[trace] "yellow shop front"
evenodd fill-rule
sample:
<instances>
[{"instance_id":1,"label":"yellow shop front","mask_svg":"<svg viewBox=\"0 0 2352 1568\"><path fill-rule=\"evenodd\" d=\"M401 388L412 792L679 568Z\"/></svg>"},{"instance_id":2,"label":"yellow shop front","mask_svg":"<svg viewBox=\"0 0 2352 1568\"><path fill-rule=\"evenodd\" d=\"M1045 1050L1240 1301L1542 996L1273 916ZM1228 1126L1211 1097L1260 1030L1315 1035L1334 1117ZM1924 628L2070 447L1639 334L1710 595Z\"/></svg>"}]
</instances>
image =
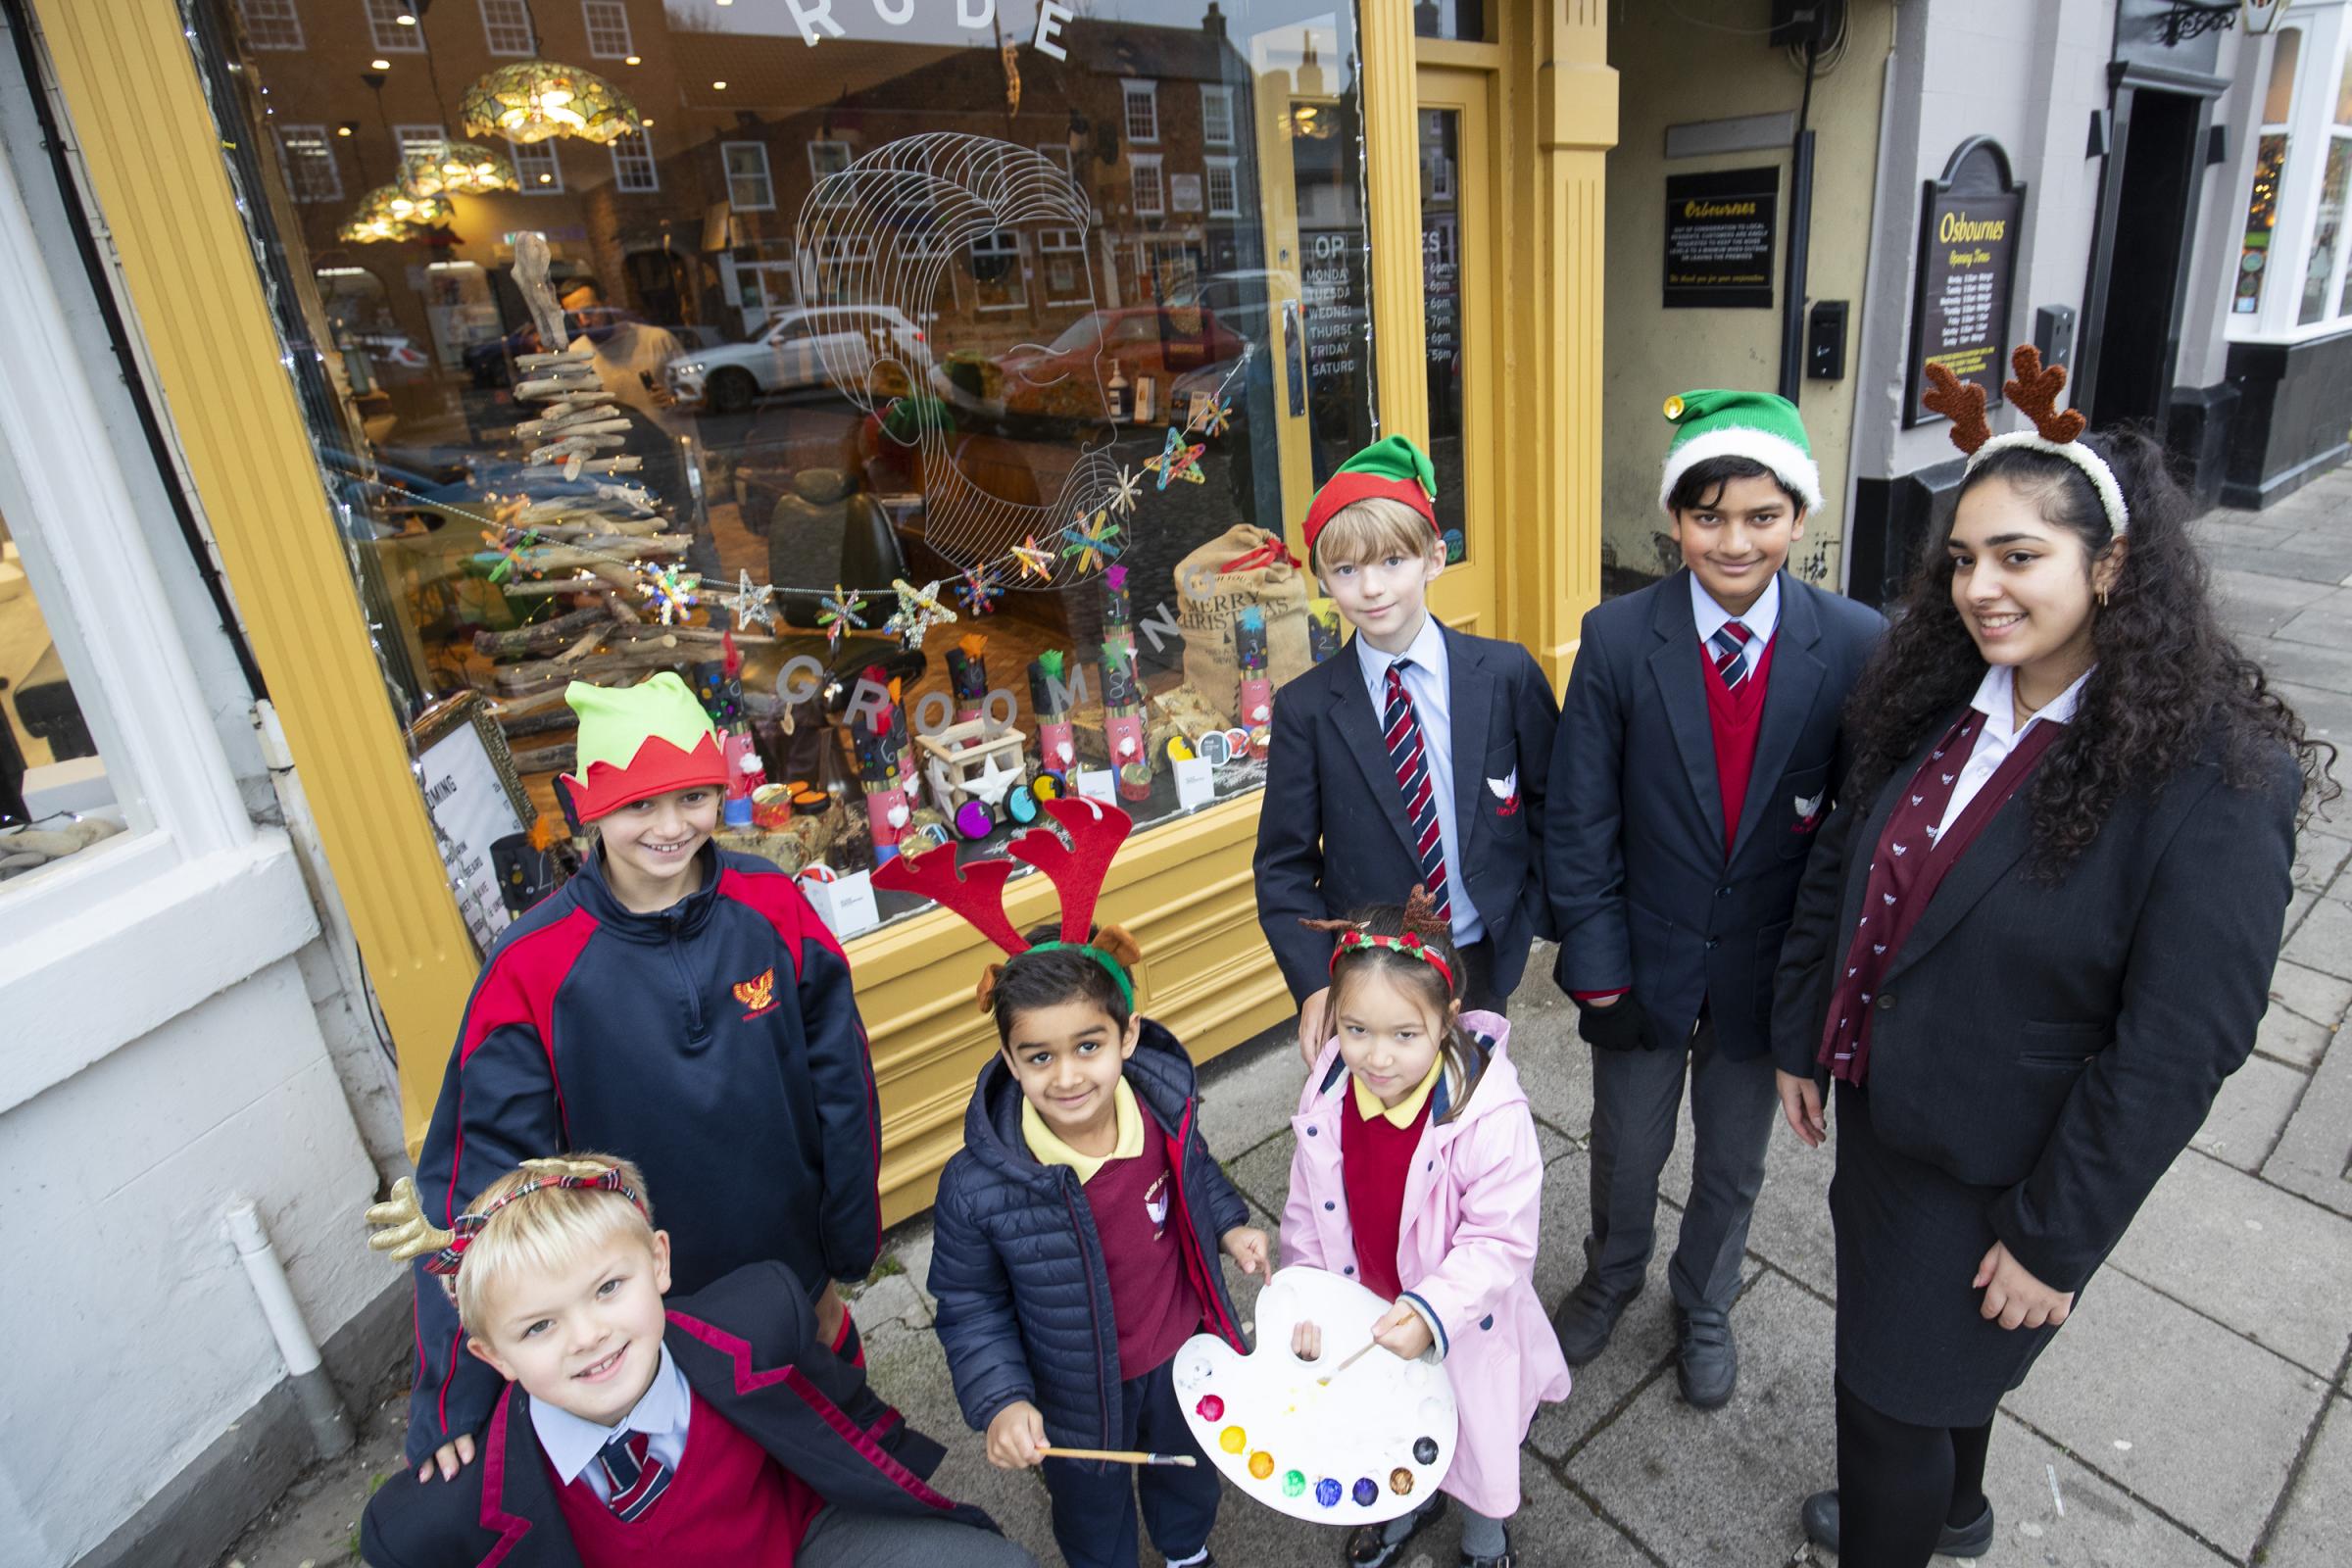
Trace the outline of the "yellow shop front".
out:
<instances>
[{"instance_id":1,"label":"yellow shop front","mask_svg":"<svg viewBox=\"0 0 2352 1568\"><path fill-rule=\"evenodd\" d=\"M1600 0L1325 7L1279 0L1119 0L1079 9L1026 0L31 0L32 22L89 204L101 215L141 362L285 735L395 1049L414 1149L484 948L580 851L555 779L575 765L564 687L675 670L702 694L747 764L723 841L800 872L850 953L885 1106L885 1214L925 1207L990 1038L970 999L983 945L956 917L868 880L894 855L998 856L1052 792L1102 792L1138 820L1102 904L1143 941L1143 1003L1204 1057L1264 1030L1292 1010L1255 923L1250 858L1265 779L1265 691L1340 645L1295 552L1313 488L1376 433L1412 433L1434 452L1450 566L1434 599L1450 623L1526 643L1563 680L1579 615L1598 598L1602 161L1618 122ZM1046 917L1053 890L1030 876L1007 889L1017 925Z\"/></svg>"}]
</instances>

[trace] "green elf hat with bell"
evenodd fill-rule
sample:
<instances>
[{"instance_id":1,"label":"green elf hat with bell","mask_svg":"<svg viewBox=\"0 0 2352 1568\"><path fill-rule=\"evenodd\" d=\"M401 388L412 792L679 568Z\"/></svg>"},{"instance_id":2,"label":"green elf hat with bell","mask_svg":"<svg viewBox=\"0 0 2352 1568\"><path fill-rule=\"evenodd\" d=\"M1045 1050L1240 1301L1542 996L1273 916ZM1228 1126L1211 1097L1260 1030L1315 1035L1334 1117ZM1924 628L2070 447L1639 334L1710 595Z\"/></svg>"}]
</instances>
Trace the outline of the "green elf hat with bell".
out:
<instances>
[{"instance_id":1,"label":"green elf hat with bell","mask_svg":"<svg viewBox=\"0 0 2352 1568\"><path fill-rule=\"evenodd\" d=\"M608 688L574 680L565 690L565 701L577 715L576 775L563 776L581 822L592 822L621 808L663 793L701 786L723 787L728 777L718 736L707 710L676 673L663 671L630 688Z\"/></svg>"},{"instance_id":2,"label":"green elf hat with bell","mask_svg":"<svg viewBox=\"0 0 2352 1568\"><path fill-rule=\"evenodd\" d=\"M1658 499L1663 510L1682 475L1698 464L1721 457L1744 457L1767 467L1787 489L1800 499L1810 517L1825 509L1820 474L1796 406L1778 395L1750 391L1700 389L1667 398L1662 413L1677 427L1665 459Z\"/></svg>"},{"instance_id":3,"label":"green elf hat with bell","mask_svg":"<svg viewBox=\"0 0 2352 1568\"><path fill-rule=\"evenodd\" d=\"M1371 498L1387 498L1408 507L1430 522L1434 536L1439 533L1435 513L1435 469L1427 453L1407 436L1390 436L1365 448L1345 462L1315 496L1302 528L1306 552L1311 562L1317 537L1331 517L1349 505Z\"/></svg>"}]
</instances>

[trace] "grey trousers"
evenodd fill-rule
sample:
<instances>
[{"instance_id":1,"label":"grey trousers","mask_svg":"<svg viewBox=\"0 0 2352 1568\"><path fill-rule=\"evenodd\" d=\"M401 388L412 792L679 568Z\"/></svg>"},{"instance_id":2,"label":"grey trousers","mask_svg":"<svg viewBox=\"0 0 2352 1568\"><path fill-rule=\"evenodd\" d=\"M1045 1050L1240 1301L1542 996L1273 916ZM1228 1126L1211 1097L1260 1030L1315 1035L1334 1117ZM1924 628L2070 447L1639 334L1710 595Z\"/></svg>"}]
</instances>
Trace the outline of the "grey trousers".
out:
<instances>
[{"instance_id":1,"label":"grey trousers","mask_svg":"<svg viewBox=\"0 0 2352 1568\"><path fill-rule=\"evenodd\" d=\"M1714 1028L1702 1021L1688 1050L1593 1051L1593 1110L1590 1151L1590 1232L1585 1243L1589 1276L1602 1293L1619 1299L1639 1290L1654 1248L1659 1179L1673 1149L1687 1070L1694 1135L1692 1184L1669 1274L1675 1299L1687 1312L1702 1315L1727 1313L1736 1290L1754 1201L1762 1184L1765 1154L1779 1103L1770 1054L1731 1061L1716 1054Z\"/></svg>"},{"instance_id":2,"label":"grey trousers","mask_svg":"<svg viewBox=\"0 0 2352 1568\"><path fill-rule=\"evenodd\" d=\"M856 1512L828 1506L814 1515L794 1557L796 1568L933 1568L952 1563L957 1568L1039 1568L1033 1555L1014 1542L982 1529L951 1520Z\"/></svg>"}]
</instances>

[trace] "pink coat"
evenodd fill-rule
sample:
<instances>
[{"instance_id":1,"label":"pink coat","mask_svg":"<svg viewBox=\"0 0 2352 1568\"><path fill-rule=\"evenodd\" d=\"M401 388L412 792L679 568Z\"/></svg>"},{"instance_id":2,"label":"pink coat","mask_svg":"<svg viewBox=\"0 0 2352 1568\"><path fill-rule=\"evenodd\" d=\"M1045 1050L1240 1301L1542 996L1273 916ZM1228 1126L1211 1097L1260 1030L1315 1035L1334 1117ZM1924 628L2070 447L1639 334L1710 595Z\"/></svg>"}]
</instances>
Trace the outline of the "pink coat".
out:
<instances>
[{"instance_id":1,"label":"pink coat","mask_svg":"<svg viewBox=\"0 0 2352 1568\"><path fill-rule=\"evenodd\" d=\"M1398 1248L1398 1278L1443 1326L1439 1345L1462 1417L1455 1460L1442 1488L1469 1507L1494 1518L1509 1517L1520 1503L1519 1450L1540 1402L1562 1400L1570 1391L1570 1373L1532 1282L1539 1236L1543 1169L1535 1125L1505 1044L1509 1024L1497 1014L1469 1012L1461 1020L1470 1033L1494 1042L1489 1063L1465 1109L1450 1122L1428 1122L1405 1186ZM1293 1120L1296 1145L1281 1238L1283 1261L1353 1276L1355 1251L1342 1177L1341 1127L1352 1087L1334 1039L1317 1060Z\"/></svg>"}]
</instances>

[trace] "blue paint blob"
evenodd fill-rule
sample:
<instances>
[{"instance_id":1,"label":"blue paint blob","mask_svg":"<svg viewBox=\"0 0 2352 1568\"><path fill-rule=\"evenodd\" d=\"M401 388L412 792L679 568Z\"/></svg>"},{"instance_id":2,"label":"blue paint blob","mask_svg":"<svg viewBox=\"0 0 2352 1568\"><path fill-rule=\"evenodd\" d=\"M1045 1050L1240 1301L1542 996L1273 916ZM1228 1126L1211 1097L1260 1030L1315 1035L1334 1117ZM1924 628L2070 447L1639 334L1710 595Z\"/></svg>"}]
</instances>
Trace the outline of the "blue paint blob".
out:
<instances>
[{"instance_id":1,"label":"blue paint blob","mask_svg":"<svg viewBox=\"0 0 2352 1568\"><path fill-rule=\"evenodd\" d=\"M1378 1500L1380 1494L1379 1486L1369 1477L1358 1479L1353 1488L1353 1499L1360 1506L1371 1506Z\"/></svg>"},{"instance_id":2,"label":"blue paint blob","mask_svg":"<svg viewBox=\"0 0 2352 1568\"><path fill-rule=\"evenodd\" d=\"M1318 1503L1326 1509L1337 1505L1343 1494L1342 1484L1335 1479L1325 1478L1317 1482L1316 1494Z\"/></svg>"}]
</instances>

